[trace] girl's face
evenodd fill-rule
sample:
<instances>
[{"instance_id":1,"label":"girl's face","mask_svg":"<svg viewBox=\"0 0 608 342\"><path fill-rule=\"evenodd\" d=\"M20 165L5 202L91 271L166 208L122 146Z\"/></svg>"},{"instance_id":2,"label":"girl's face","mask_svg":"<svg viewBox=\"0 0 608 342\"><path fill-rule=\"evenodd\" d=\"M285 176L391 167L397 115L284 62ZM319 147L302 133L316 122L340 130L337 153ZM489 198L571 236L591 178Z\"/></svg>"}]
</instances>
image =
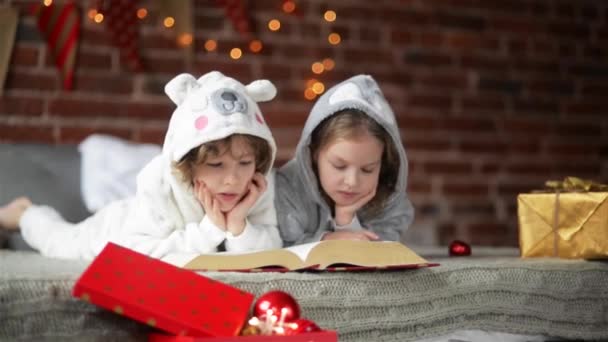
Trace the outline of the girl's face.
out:
<instances>
[{"instance_id":1,"label":"girl's face","mask_svg":"<svg viewBox=\"0 0 608 342\"><path fill-rule=\"evenodd\" d=\"M339 206L345 206L353 204L376 188L378 183L382 157L384 147L382 142L368 133L356 139L339 139L321 148L315 157L317 165L320 184L327 195Z\"/></svg>"},{"instance_id":2,"label":"girl's face","mask_svg":"<svg viewBox=\"0 0 608 342\"><path fill-rule=\"evenodd\" d=\"M193 173L194 181L199 181L205 184L212 196L218 203L222 212L228 212L234 208L247 193L252 179L255 172L255 158L253 149L249 146L241 139L236 139L232 141L232 146L226 146L220 151L219 155L212 154L208 155L205 162L196 166Z\"/></svg>"}]
</instances>

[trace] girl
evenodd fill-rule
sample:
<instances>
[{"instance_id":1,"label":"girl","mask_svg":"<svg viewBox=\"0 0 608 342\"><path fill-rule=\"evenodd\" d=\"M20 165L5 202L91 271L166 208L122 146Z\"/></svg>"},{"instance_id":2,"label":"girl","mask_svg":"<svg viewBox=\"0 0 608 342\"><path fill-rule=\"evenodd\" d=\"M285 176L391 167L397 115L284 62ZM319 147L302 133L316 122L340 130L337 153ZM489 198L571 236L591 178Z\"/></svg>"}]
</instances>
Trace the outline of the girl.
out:
<instances>
[{"instance_id":1,"label":"girl","mask_svg":"<svg viewBox=\"0 0 608 342\"><path fill-rule=\"evenodd\" d=\"M33 205L25 198L18 199L0 210L0 225L8 229L20 228L26 242L46 256L65 258L93 259L109 240L157 258L162 258L171 253L214 253L222 242L228 251L242 251L281 247L273 199L273 181L269 173L276 154L275 142L261 115L257 101L270 101L276 94L276 88L267 80L256 81L246 86L218 72L210 72L197 80L190 74L178 75L166 85L165 92L177 106L171 118L161 154L148 163L137 176L137 192L133 198L114 202L87 219L77 224L67 223L53 208Z\"/></svg>"},{"instance_id":2,"label":"girl","mask_svg":"<svg viewBox=\"0 0 608 342\"><path fill-rule=\"evenodd\" d=\"M280 233L285 244L290 245L330 239L385 240L398 241L402 232L408 228L413 219L413 208L405 192L407 180L407 160L393 112L373 78L366 75L357 75L331 88L316 102L306 123L295 153L295 157L277 172L276 201Z\"/></svg>"}]
</instances>

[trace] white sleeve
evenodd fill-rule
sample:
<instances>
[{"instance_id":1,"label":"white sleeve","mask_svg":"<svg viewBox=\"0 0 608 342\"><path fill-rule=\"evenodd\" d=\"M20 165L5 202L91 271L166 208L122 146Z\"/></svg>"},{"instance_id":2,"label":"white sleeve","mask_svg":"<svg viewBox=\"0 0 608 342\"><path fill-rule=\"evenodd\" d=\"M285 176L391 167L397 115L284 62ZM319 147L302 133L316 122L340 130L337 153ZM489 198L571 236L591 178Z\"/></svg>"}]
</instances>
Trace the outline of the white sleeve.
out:
<instances>
[{"instance_id":1,"label":"white sleeve","mask_svg":"<svg viewBox=\"0 0 608 342\"><path fill-rule=\"evenodd\" d=\"M335 231L343 230L347 229L354 230L362 230L363 228L357 216L358 215L354 215L352 221L349 223L345 225L338 225L334 219L331 221Z\"/></svg>"},{"instance_id":2,"label":"white sleeve","mask_svg":"<svg viewBox=\"0 0 608 342\"><path fill-rule=\"evenodd\" d=\"M154 229L139 230L131 233L126 238L126 245L140 252L156 258L162 258L171 253L196 253L200 254L217 252L217 246L223 242L226 236L225 232L214 224L206 215L200 223L193 222L189 223L182 229L177 229L167 226Z\"/></svg>"}]
</instances>

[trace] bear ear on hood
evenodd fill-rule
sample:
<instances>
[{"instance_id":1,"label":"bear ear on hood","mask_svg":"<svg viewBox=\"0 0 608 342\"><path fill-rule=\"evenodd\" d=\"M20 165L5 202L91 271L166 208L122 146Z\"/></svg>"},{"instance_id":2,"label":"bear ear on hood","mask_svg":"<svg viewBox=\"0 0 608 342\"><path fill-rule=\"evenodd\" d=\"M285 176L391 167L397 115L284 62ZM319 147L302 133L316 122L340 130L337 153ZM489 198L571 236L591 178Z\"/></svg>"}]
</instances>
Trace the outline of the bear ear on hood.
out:
<instances>
[{"instance_id":1,"label":"bear ear on hood","mask_svg":"<svg viewBox=\"0 0 608 342\"><path fill-rule=\"evenodd\" d=\"M245 86L246 91L253 100L257 102L264 102L272 100L277 94L277 90L273 83L268 80L256 80Z\"/></svg>"},{"instance_id":2,"label":"bear ear on hood","mask_svg":"<svg viewBox=\"0 0 608 342\"><path fill-rule=\"evenodd\" d=\"M176 76L166 84L164 89L169 98L178 106L182 103L192 89L199 87L199 85L195 77L189 74L184 73Z\"/></svg>"}]
</instances>

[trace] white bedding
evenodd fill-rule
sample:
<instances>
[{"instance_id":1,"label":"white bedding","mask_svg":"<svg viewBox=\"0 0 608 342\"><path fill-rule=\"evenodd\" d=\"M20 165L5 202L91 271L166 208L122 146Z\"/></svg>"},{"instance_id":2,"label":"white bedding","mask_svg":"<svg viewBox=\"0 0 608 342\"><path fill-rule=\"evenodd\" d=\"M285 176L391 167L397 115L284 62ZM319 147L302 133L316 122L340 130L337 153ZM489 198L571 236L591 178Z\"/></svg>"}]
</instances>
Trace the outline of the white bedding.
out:
<instances>
[{"instance_id":1,"label":"white bedding","mask_svg":"<svg viewBox=\"0 0 608 342\"><path fill-rule=\"evenodd\" d=\"M152 144L138 144L123 139L107 135L95 134L88 137L79 144L78 148L81 155L81 188L83 200L89 212L95 212L111 202L134 195L136 186L136 177L140 170L155 156L161 152L160 146Z\"/></svg>"}]
</instances>

